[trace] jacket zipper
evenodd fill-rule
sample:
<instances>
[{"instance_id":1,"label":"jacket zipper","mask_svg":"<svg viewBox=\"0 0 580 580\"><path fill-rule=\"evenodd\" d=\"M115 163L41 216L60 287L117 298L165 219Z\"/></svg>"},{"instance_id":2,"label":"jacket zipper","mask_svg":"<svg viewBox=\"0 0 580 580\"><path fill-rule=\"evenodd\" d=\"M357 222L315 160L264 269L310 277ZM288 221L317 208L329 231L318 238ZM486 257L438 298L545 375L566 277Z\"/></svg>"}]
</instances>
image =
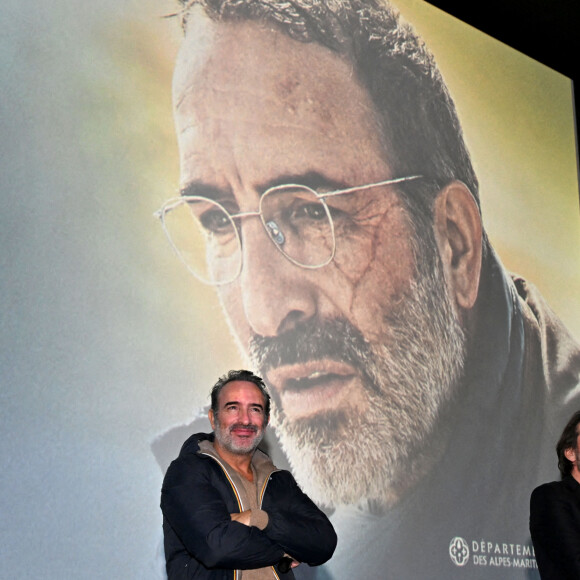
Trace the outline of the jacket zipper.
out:
<instances>
[{"instance_id":1,"label":"jacket zipper","mask_svg":"<svg viewBox=\"0 0 580 580\"><path fill-rule=\"evenodd\" d=\"M241 499L241 496L234 482L228 474L227 470L219 459L208 453L204 452L200 452L201 455L204 455L216 461L221 468L231 486L237 501L240 513L245 510ZM269 481L273 473L280 470L276 469L271 471L265 479L259 497L259 507L262 508L263 498ZM241 570L234 569L234 580L238 580L241 576ZM271 566L273 572L276 579L280 580L274 566Z\"/></svg>"}]
</instances>

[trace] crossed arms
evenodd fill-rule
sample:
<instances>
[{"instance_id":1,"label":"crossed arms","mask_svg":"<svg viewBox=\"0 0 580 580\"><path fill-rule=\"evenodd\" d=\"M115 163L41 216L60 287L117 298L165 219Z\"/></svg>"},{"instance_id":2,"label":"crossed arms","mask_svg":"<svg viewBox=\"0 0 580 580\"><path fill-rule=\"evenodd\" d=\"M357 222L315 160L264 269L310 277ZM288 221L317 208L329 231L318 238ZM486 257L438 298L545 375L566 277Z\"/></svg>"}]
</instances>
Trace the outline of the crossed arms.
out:
<instances>
[{"instance_id":1,"label":"crossed arms","mask_svg":"<svg viewBox=\"0 0 580 580\"><path fill-rule=\"evenodd\" d=\"M330 558L336 546L336 533L326 517L318 508L299 488L289 472L280 470L272 475L265 492L262 508L268 515L268 522L264 529L249 524L250 512L240 512L232 488L218 465L210 458L189 457L174 462L167 471L162 490L161 505L164 517L165 548L168 567L193 558L207 568L236 569L252 569L275 565L287 554L295 561L318 566Z\"/></svg>"}]
</instances>

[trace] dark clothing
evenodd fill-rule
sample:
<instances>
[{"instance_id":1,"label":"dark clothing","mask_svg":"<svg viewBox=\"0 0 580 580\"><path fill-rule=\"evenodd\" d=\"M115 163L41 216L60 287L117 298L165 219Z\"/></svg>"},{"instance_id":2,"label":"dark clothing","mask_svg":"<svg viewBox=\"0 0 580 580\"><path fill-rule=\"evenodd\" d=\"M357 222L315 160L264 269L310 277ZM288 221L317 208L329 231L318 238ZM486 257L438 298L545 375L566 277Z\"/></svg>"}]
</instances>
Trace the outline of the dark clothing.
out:
<instances>
[{"instance_id":1,"label":"dark clothing","mask_svg":"<svg viewBox=\"0 0 580 580\"><path fill-rule=\"evenodd\" d=\"M530 530L540 573L542 580L580 580L580 484L571 476L567 476L563 480L544 484L536 488L531 495L530 508Z\"/></svg>"},{"instance_id":2,"label":"dark clothing","mask_svg":"<svg viewBox=\"0 0 580 580\"><path fill-rule=\"evenodd\" d=\"M170 464L163 483L161 500L167 573L169 580L188 579L227 580L240 577L237 570L261 568L277 564L286 552L298 561L314 565L322 564L332 556L337 542L336 534L328 519L300 489L289 471L274 470L267 479L260 495L261 509L268 513L268 523L264 530L232 521L230 515L245 510L233 483L217 460L211 455L200 453L199 442L203 440L213 440L213 436L200 433L190 437L184 444L178 458ZM272 578L294 579L292 571L283 574L273 570Z\"/></svg>"}]
</instances>

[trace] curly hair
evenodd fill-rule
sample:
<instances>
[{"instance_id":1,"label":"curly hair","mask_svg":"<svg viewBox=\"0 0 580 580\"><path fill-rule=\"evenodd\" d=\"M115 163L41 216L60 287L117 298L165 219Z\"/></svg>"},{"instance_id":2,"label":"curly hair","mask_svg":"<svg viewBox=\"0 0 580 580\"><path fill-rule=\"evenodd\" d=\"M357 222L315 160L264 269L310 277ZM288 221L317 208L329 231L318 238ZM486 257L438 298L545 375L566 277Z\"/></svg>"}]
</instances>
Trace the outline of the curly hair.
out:
<instances>
[{"instance_id":1,"label":"curly hair","mask_svg":"<svg viewBox=\"0 0 580 580\"><path fill-rule=\"evenodd\" d=\"M263 380L252 372L247 370L230 370L227 374L219 378L212 388L211 393L211 408L217 417L219 406L219 395L222 389L229 383L235 381L240 381L253 383L260 391L264 397L264 412L266 420L269 420L271 402L271 398Z\"/></svg>"},{"instance_id":2,"label":"curly hair","mask_svg":"<svg viewBox=\"0 0 580 580\"><path fill-rule=\"evenodd\" d=\"M571 448L576 450L578 442L578 426L580 423L580 411L576 411L571 418L565 427L560 437L556 446L556 451L558 458L558 467L562 477L570 474L573 468L573 464L565 455L566 450Z\"/></svg>"}]
</instances>

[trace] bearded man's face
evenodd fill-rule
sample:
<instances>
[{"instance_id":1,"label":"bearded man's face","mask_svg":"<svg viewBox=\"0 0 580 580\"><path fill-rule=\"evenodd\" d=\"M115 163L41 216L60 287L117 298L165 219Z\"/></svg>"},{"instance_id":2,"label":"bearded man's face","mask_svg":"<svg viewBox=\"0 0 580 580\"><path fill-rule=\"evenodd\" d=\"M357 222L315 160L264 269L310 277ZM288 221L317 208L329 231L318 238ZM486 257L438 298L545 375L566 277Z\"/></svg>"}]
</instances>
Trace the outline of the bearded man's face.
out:
<instances>
[{"instance_id":1,"label":"bearded man's face","mask_svg":"<svg viewBox=\"0 0 580 580\"><path fill-rule=\"evenodd\" d=\"M395 186L376 187L325 199L333 221L336 249L332 261L321 268L304 268L291 262L270 238L256 213L264 190L283 183L307 185L320 193L402 177L392 174L379 134L373 103L345 60L318 44L304 44L252 23L213 24L201 19L190 24L177 64L174 86L175 114L181 158L181 187L186 194L210 197L233 214L246 213L237 222L243 262L239 278L219 287L219 295L234 335L269 385L275 402L271 418L301 486L316 500L327 504L372 499L387 502L412 457L434 430L442 405L451 397L463 365L464 337L448 293L436 248L428 255L420 243L404 202Z\"/></svg>"}]
</instances>

